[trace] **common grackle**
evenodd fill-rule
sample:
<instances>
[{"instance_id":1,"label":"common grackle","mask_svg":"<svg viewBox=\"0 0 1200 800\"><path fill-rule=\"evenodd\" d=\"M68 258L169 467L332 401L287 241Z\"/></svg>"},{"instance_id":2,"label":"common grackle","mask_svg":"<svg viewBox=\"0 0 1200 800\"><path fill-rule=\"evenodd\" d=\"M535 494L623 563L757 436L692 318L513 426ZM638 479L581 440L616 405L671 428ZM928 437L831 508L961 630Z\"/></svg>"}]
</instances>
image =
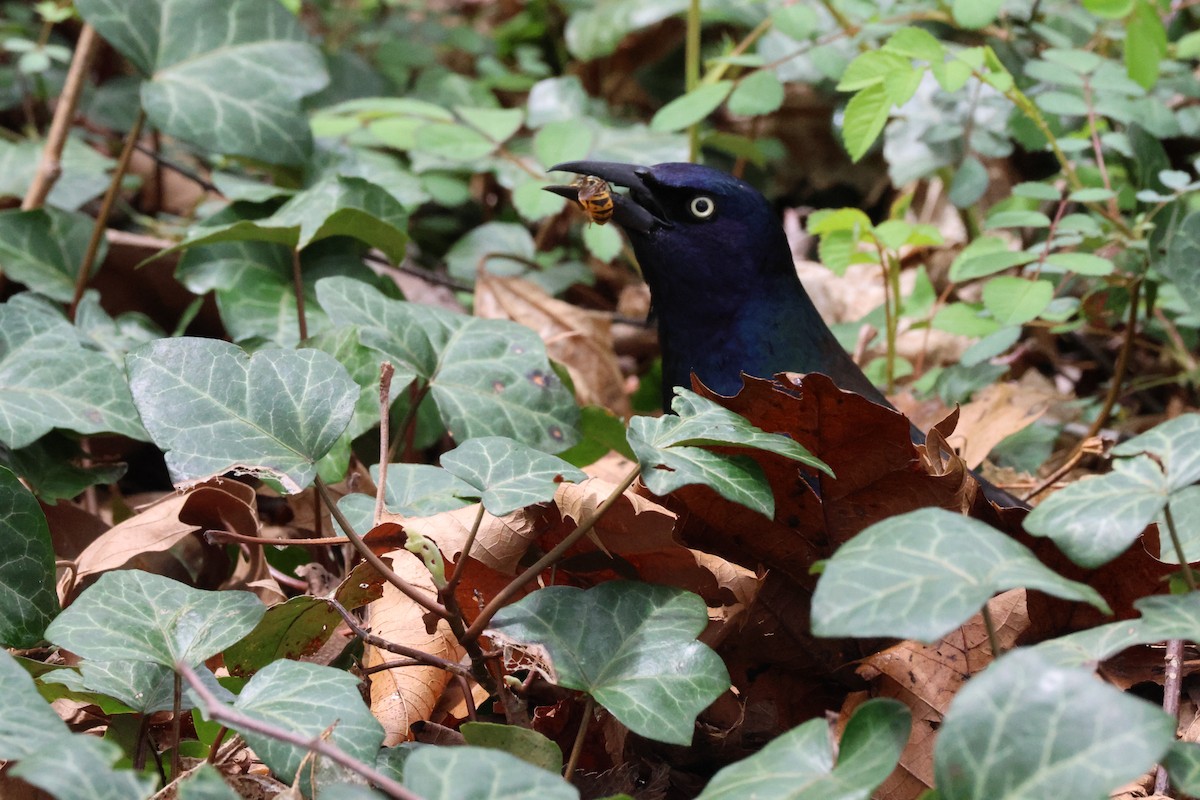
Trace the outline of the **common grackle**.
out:
<instances>
[{"instance_id":1,"label":"common grackle","mask_svg":"<svg viewBox=\"0 0 1200 800\"><path fill-rule=\"evenodd\" d=\"M629 190L627 195L614 194L613 218L627 234L650 289L663 357L664 408L669 408L674 386L690 387L693 371L707 387L728 396L742 389L741 373L768 378L785 371L825 373L840 387L890 407L886 398L867 378L833 336L799 280L782 226L764 196L746 182L712 168L688 163L666 163L648 167L613 162L577 161L555 165L551 170L595 176ZM986 494L1001 505L1024 505L981 479ZM577 201L578 186L550 186L548 190ZM924 436L913 427L913 441L924 442Z\"/></svg>"}]
</instances>

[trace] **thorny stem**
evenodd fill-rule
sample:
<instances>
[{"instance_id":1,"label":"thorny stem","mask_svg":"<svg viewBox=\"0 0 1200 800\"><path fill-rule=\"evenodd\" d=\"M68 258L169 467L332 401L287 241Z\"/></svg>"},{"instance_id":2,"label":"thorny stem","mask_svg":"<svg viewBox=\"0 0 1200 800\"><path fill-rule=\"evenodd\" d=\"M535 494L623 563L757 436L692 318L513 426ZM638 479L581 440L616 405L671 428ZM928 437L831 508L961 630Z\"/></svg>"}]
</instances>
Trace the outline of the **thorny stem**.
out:
<instances>
[{"instance_id":1,"label":"thorny stem","mask_svg":"<svg viewBox=\"0 0 1200 800\"><path fill-rule=\"evenodd\" d=\"M75 289L68 311L69 318L74 320L76 310L88 283L94 263L107 228L107 223L129 165L134 145L139 137L146 118L144 110L139 109L133 125L127 135L123 149L113 170L111 180L104 196L90 237L76 277Z\"/></svg>"},{"instance_id":2,"label":"thorny stem","mask_svg":"<svg viewBox=\"0 0 1200 800\"><path fill-rule=\"evenodd\" d=\"M370 548L356 532L334 501L322 479L318 476L315 480L315 486L323 501L358 553L392 585L411 600L432 613L443 618L449 618L448 610L423 591L404 580L379 557Z\"/></svg>"},{"instance_id":3,"label":"thorny stem","mask_svg":"<svg viewBox=\"0 0 1200 800\"><path fill-rule=\"evenodd\" d=\"M494 615L517 593L526 585L533 580L547 567L553 564L577 542L591 531L596 523L622 496L640 475L640 466L635 466L623 480L589 517L579 523L576 529L545 555L502 589L485 607L464 634L464 638L468 640L477 639Z\"/></svg>"},{"instance_id":4,"label":"thorny stem","mask_svg":"<svg viewBox=\"0 0 1200 800\"><path fill-rule=\"evenodd\" d=\"M334 744L320 737L307 737L248 716L230 706L221 703L203 684L192 668L183 662L177 662L176 671L185 678L204 707L204 714L209 719L239 730L257 733L300 747L323 756L362 777L392 797L402 800L421 800L421 797L386 775L350 756Z\"/></svg>"},{"instance_id":5,"label":"thorny stem","mask_svg":"<svg viewBox=\"0 0 1200 800\"><path fill-rule=\"evenodd\" d=\"M1195 576L1185 555L1182 543L1179 537L1169 502L1164 505L1164 516L1170 537L1186 583L1191 592L1197 592L1197 584Z\"/></svg>"}]
</instances>

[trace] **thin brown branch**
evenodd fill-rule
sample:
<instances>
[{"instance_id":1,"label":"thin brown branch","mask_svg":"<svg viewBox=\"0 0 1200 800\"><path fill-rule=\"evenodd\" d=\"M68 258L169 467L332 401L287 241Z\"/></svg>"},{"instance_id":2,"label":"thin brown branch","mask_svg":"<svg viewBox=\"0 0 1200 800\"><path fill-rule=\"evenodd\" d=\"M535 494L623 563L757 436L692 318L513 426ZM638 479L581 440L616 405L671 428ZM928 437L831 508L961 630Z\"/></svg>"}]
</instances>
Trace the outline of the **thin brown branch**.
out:
<instances>
[{"instance_id":1,"label":"thin brown branch","mask_svg":"<svg viewBox=\"0 0 1200 800\"><path fill-rule=\"evenodd\" d=\"M140 136L146 117L145 112L139 108L135 121L127 136L117 163L113 170L110 182L102 201L88 244L78 270L73 297L68 310L68 317L73 320L79 303L90 279L92 268L107 230L107 224L132 156L134 144Z\"/></svg>"},{"instance_id":2,"label":"thin brown branch","mask_svg":"<svg viewBox=\"0 0 1200 800\"><path fill-rule=\"evenodd\" d=\"M84 85L87 72L97 50L98 39L94 28L89 24L85 24L80 32L72 59L47 137L38 168L21 204L21 210L31 210L41 207L62 171L61 159Z\"/></svg>"},{"instance_id":3,"label":"thin brown branch","mask_svg":"<svg viewBox=\"0 0 1200 800\"><path fill-rule=\"evenodd\" d=\"M380 436L378 475L373 522L376 526L380 524L385 508L386 487L389 458L390 418L390 395L392 379L394 374L394 366L386 361L380 364L379 398L380 420L379 438Z\"/></svg>"},{"instance_id":4,"label":"thin brown branch","mask_svg":"<svg viewBox=\"0 0 1200 800\"><path fill-rule=\"evenodd\" d=\"M449 617L449 612L426 592L404 580L379 557L370 548L356 532L336 504L321 478L316 477L315 486L323 501L357 552L382 575L386 581L423 608L440 617L445 618Z\"/></svg>"},{"instance_id":5,"label":"thin brown branch","mask_svg":"<svg viewBox=\"0 0 1200 800\"><path fill-rule=\"evenodd\" d=\"M248 716L228 705L221 703L204 685L192 668L185 663L176 663L176 671L185 678L201 703L206 717L232 728L256 733L303 748L309 751L323 756L362 777L392 797L402 800L422 800L419 796L388 776L350 756L334 744L320 737L308 737Z\"/></svg>"},{"instance_id":6,"label":"thin brown branch","mask_svg":"<svg viewBox=\"0 0 1200 800\"><path fill-rule=\"evenodd\" d=\"M640 466L635 466L614 490L588 518L580 522L577 528L550 551L502 589L485 607L463 635L466 640L474 640L478 638L488 623L503 606L546 568L555 563L577 542L591 531L596 523L621 497L640 475Z\"/></svg>"}]
</instances>

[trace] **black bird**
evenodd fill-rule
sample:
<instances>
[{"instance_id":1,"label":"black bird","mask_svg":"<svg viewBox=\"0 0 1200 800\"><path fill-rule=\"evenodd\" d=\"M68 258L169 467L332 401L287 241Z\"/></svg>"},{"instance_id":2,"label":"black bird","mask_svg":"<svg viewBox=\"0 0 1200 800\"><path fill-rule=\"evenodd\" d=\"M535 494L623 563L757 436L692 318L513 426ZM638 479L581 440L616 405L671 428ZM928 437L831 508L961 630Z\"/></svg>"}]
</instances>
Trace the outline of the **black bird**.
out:
<instances>
[{"instance_id":1,"label":"black bird","mask_svg":"<svg viewBox=\"0 0 1200 800\"><path fill-rule=\"evenodd\" d=\"M674 386L690 387L693 371L707 387L728 396L742 389L741 373L768 378L783 371L824 373L839 386L885 406L892 407L839 344L800 283L783 227L764 196L746 182L710 167L687 163L667 163L646 167L614 162L576 161L556 165L550 169L597 177L628 190L628 195L613 194L613 218L627 234L650 289L662 348L665 409L669 408ZM1024 505L981 479L987 496L1003 506ZM546 187L551 192L578 201L578 185ZM913 427L913 441L924 442L924 436Z\"/></svg>"}]
</instances>

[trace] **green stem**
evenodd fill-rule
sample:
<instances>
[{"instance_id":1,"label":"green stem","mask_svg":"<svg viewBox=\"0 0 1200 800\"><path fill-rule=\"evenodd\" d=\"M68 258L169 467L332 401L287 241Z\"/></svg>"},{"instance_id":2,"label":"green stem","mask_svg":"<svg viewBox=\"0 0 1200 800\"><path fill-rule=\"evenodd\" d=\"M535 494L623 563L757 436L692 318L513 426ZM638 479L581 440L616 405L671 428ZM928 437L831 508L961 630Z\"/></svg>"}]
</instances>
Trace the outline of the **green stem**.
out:
<instances>
[{"instance_id":1,"label":"green stem","mask_svg":"<svg viewBox=\"0 0 1200 800\"><path fill-rule=\"evenodd\" d=\"M989 645L994 659L999 658L1002 652L994 622L986 603L981 610L981 615L987 631Z\"/></svg>"},{"instance_id":2,"label":"green stem","mask_svg":"<svg viewBox=\"0 0 1200 800\"><path fill-rule=\"evenodd\" d=\"M685 45L685 91L690 92L698 86L700 81L701 24L701 7L700 0L690 0L687 18L687 25ZM699 122L689 126L688 132L689 144L689 161L694 163L698 160L699 152Z\"/></svg>"},{"instance_id":3,"label":"green stem","mask_svg":"<svg viewBox=\"0 0 1200 800\"><path fill-rule=\"evenodd\" d=\"M1184 550L1175 525L1169 502L1164 507L1164 515L1169 534L1186 583L1192 593L1197 591L1197 584L1195 576L1185 555Z\"/></svg>"}]
</instances>

